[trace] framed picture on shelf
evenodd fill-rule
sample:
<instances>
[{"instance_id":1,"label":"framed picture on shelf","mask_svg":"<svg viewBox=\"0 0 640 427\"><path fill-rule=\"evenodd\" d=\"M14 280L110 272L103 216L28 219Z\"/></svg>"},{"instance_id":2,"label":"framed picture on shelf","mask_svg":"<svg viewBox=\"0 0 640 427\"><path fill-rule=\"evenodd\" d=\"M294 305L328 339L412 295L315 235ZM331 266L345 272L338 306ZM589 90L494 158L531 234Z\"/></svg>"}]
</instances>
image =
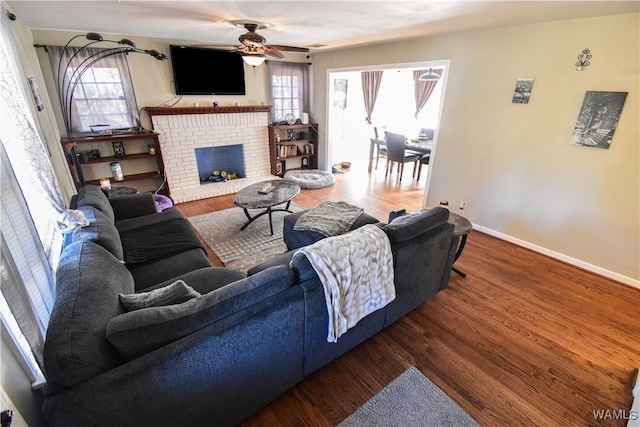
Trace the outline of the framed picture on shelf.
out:
<instances>
[{"instance_id":1,"label":"framed picture on shelf","mask_svg":"<svg viewBox=\"0 0 640 427\"><path fill-rule=\"evenodd\" d=\"M277 175L281 175L284 173L285 167L285 161L278 161L276 165L276 173Z\"/></svg>"},{"instance_id":2,"label":"framed picture on shelf","mask_svg":"<svg viewBox=\"0 0 640 427\"><path fill-rule=\"evenodd\" d=\"M114 152L114 156L119 158L123 157L126 157L126 155L123 141L112 141L112 144Z\"/></svg>"},{"instance_id":3,"label":"framed picture on shelf","mask_svg":"<svg viewBox=\"0 0 640 427\"><path fill-rule=\"evenodd\" d=\"M304 157L300 160L302 160L302 166L305 167L309 166L309 159L308 157Z\"/></svg>"}]
</instances>

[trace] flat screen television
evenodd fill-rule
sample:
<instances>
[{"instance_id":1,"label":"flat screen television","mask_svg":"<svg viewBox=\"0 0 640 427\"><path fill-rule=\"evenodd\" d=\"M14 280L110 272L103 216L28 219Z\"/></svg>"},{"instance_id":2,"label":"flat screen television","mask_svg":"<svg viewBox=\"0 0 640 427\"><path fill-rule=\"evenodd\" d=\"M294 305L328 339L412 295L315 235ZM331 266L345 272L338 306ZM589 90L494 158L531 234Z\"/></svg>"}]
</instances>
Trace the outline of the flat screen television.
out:
<instances>
[{"instance_id":1,"label":"flat screen television","mask_svg":"<svg viewBox=\"0 0 640 427\"><path fill-rule=\"evenodd\" d=\"M171 45L170 50L175 86L177 95L245 95L244 63L242 57L239 53L212 49Z\"/></svg>"}]
</instances>

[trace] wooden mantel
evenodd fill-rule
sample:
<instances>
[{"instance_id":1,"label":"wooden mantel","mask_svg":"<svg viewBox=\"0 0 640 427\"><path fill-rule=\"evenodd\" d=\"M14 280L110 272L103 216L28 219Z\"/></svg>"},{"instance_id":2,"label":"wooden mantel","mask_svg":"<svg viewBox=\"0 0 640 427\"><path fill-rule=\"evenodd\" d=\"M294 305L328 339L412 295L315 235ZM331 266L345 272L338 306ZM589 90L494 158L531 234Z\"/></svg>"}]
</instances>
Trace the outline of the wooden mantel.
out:
<instances>
[{"instance_id":1,"label":"wooden mantel","mask_svg":"<svg viewBox=\"0 0 640 427\"><path fill-rule=\"evenodd\" d=\"M220 107L208 106L206 107L179 107L175 108L171 107L145 107L145 111L151 116L166 115L178 115L201 114L214 114L237 113L266 112L271 112L271 106L226 106Z\"/></svg>"}]
</instances>

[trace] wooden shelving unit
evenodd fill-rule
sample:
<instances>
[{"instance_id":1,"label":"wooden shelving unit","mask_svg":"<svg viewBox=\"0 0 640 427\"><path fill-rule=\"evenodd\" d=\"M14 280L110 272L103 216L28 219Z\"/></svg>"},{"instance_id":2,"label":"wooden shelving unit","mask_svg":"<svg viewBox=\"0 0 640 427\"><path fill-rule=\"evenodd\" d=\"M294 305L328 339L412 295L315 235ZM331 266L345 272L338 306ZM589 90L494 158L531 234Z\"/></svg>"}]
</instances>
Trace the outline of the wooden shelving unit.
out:
<instances>
[{"instance_id":1,"label":"wooden shelving unit","mask_svg":"<svg viewBox=\"0 0 640 427\"><path fill-rule=\"evenodd\" d=\"M73 161L70 143L76 142L76 153L97 149L100 153L100 157L87 160L79 161L86 183L98 185L100 178L109 177L113 186L118 186L123 183L140 191L147 191L161 187L160 193L168 195L169 191L167 183L163 184L164 172L164 167L161 150L157 134L153 132L138 132L132 133L81 137L70 140L66 138L61 141L67 155L67 161L77 188L79 188L79 181ZM123 171L124 179L116 182L112 177L108 163L119 162ZM112 143L120 140L124 146L126 156L116 158ZM151 154L148 149L149 144L155 147L155 153ZM142 180L152 180L143 186Z\"/></svg>"},{"instance_id":2,"label":"wooden shelving unit","mask_svg":"<svg viewBox=\"0 0 640 427\"><path fill-rule=\"evenodd\" d=\"M318 123L311 123L309 124L279 125L269 125L269 139L271 172L273 175L282 176L289 170L309 169L318 169Z\"/></svg>"}]
</instances>

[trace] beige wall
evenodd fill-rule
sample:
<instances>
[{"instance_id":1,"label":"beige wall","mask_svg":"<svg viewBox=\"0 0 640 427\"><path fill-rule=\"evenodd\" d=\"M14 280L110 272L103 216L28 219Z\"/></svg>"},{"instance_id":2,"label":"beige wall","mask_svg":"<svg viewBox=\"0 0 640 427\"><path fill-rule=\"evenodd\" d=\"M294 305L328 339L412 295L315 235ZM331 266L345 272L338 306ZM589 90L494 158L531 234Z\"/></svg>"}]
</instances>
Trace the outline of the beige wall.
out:
<instances>
[{"instance_id":1,"label":"beige wall","mask_svg":"<svg viewBox=\"0 0 640 427\"><path fill-rule=\"evenodd\" d=\"M639 83L638 14L613 16L493 29L406 41L313 55L313 101L310 116L326 127L326 69L427 61L451 61L435 160L431 166L431 184L426 205L431 206L446 198L454 208L462 201L467 202L466 216L480 229L638 287L640 272L640 199L638 105ZM570 146L569 141L586 90L629 91L619 125L609 150ZM170 62L158 62L144 55L130 55L130 65L139 107L162 105L173 97ZM265 66L254 69L246 67L247 95L226 97L185 96L177 106L204 105L217 100L222 105L259 103L267 100ZM526 105L512 104L511 97L517 77L534 77L535 82L530 103ZM35 30L32 34L36 43L61 45L77 33ZM128 36L139 45L168 53L168 44L180 42ZM578 73L573 65L577 56L587 46L593 53L592 65L585 71ZM50 72L43 50L38 50L45 76ZM143 125L150 126L143 113Z\"/></svg>"},{"instance_id":2,"label":"beige wall","mask_svg":"<svg viewBox=\"0 0 640 427\"><path fill-rule=\"evenodd\" d=\"M639 14L622 15L485 30L325 53L314 54L314 90L313 117L324 126L326 121L326 89L327 70L345 67L441 60L451 61L435 156L427 205L432 206L445 198L455 210L461 200L467 203L466 216L482 230L533 248L635 286L639 286L640 243L639 114ZM568 143L586 90L629 91L618 127L609 150L573 146ZM530 104L524 105L510 103L515 83L518 77L535 77ZM587 46L594 54L589 68L582 72L575 71L576 56Z\"/></svg>"}]
</instances>

